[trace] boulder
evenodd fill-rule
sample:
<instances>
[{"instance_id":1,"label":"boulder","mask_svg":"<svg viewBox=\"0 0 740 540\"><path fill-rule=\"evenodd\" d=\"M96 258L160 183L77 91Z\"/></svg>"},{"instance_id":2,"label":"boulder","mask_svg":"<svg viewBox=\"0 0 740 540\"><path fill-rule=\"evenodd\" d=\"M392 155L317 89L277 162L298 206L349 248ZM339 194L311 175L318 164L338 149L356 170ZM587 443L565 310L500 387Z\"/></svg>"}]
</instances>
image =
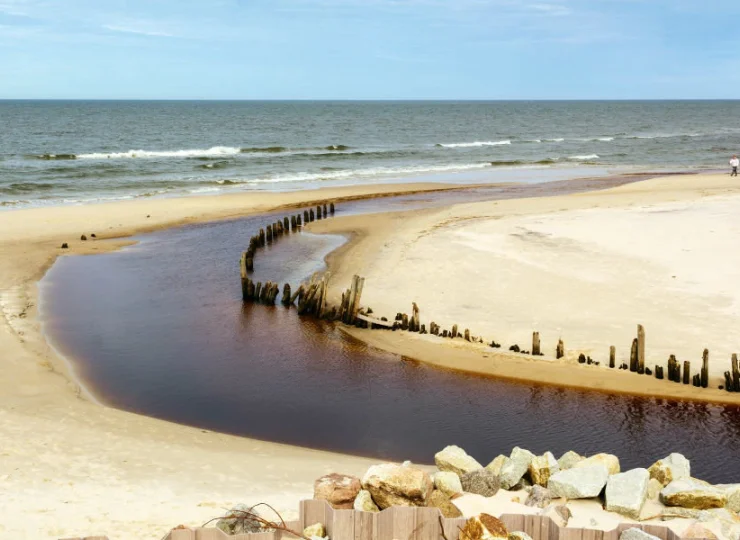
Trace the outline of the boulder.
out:
<instances>
[{"instance_id":1,"label":"boulder","mask_svg":"<svg viewBox=\"0 0 740 540\"><path fill-rule=\"evenodd\" d=\"M412 466L402 466L388 463L373 466L369 468L362 480L362 487L371 493L372 498L381 510L392 506L426 506L427 500L433 489L433 484L428 473Z\"/></svg>"},{"instance_id":2,"label":"boulder","mask_svg":"<svg viewBox=\"0 0 740 540\"><path fill-rule=\"evenodd\" d=\"M665 487L673 481L683 478L690 477L690 464L689 460L679 453L672 453L667 457L656 462L648 469L651 478L658 480Z\"/></svg>"},{"instance_id":3,"label":"boulder","mask_svg":"<svg viewBox=\"0 0 740 540\"><path fill-rule=\"evenodd\" d=\"M541 456L535 456L532 460L528 469L530 478L533 484L541 486L546 486L550 476L560 471L558 463L554 456L551 452L547 452Z\"/></svg>"},{"instance_id":4,"label":"boulder","mask_svg":"<svg viewBox=\"0 0 740 540\"><path fill-rule=\"evenodd\" d=\"M557 526L563 528L567 526L570 518L572 517L570 510L565 504L552 504L543 509L540 515L549 517Z\"/></svg>"},{"instance_id":5,"label":"boulder","mask_svg":"<svg viewBox=\"0 0 740 540\"><path fill-rule=\"evenodd\" d=\"M664 486L660 482L654 478L650 478L648 485L648 491L647 496L648 500L658 500L660 493Z\"/></svg>"},{"instance_id":6,"label":"boulder","mask_svg":"<svg viewBox=\"0 0 740 540\"><path fill-rule=\"evenodd\" d=\"M548 489L535 484L529 494L529 495L524 504L527 506L531 507L546 508L551 502L551 496Z\"/></svg>"},{"instance_id":7,"label":"boulder","mask_svg":"<svg viewBox=\"0 0 740 540\"><path fill-rule=\"evenodd\" d=\"M532 460L536 456L527 450L515 446L509 458L505 460L501 468L500 477L501 487L507 490L517 484L527 471Z\"/></svg>"},{"instance_id":8,"label":"boulder","mask_svg":"<svg viewBox=\"0 0 740 540\"><path fill-rule=\"evenodd\" d=\"M235 535L245 533L263 532L262 524L251 516L255 515L259 516L259 513L250 506L243 504L238 504L228 511L227 517L218 520L215 527L221 530L228 535Z\"/></svg>"},{"instance_id":9,"label":"boulder","mask_svg":"<svg viewBox=\"0 0 740 540\"><path fill-rule=\"evenodd\" d=\"M570 499L591 498L599 495L606 484L609 474L608 469L603 465L593 465L588 467L576 467L563 471L561 471L550 477L548 485L552 497L563 497Z\"/></svg>"},{"instance_id":10,"label":"boulder","mask_svg":"<svg viewBox=\"0 0 740 540\"><path fill-rule=\"evenodd\" d=\"M487 514L483 513L468 519L464 526L460 531L459 540L493 540L495 539L508 540L508 532L503 522L497 518Z\"/></svg>"},{"instance_id":11,"label":"boulder","mask_svg":"<svg viewBox=\"0 0 740 540\"><path fill-rule=\"evenodd\" d=\"M612 454L600 453L580 461L574 465L574 468L583 467L590 467L594 465L604 465L607 469L610 475L620 473L620 465L618 457Z\"/></svg>"},{"instance_id":12,"label":"boulder","mask_svg":"<svg viewBox=\"0 0 740 540\"><path fill-rule=\"evenodd\" d=\"M361 488L360 480L353 476L333 473L321 477L317 479L314 485L314 499L320 499L327 500L332 507L336 509L352 509L354 500Z\"/></svg>"},{"instance_id":13,"label":"boulder","mask_svg":"<svg viewBox=\"0 0 740 540\"><path fill-rule=\"evenodd\" d=\"M460 476L471 471L482 468L482 465L476 460L470 456L460 447L452 445L445 448L441 451L435 454L435 463L440 471L449 471L457 473Z\"/></svg>"},{"instance_id":14,"label":"boulder","mask_svg":"<svg viewBox=\"0 0 740 540\"><path fill-rule=\"evenodd\" d=\"M434 477L434 487L449 497L463 492L463 488L460 477L456 473L448 471L443 471L437 473Z\"/></svg>"},{"instance_id":15,"label":"boulder","mask_svg":"<svg viewBox=\"0 0 740 540\"><path fill-rule=\"evenodd\" d=\"M326 531L324 525L321 523L316 523L307 527L303 531L303 536L310 538L324 538L326 535Z\"/></svg>"},{"instance_id":16,"label":"boulder","mask_svg":"<svg viewBox=\"0 0 740 540\"><path fill-rule=\"evenodd\" d=\"M606 510L610 512L615 512L633 519L639 519L640 513L647 498L648 484L650 478L647 469L642 468L638 468L626 472L609 476L606 487Z\"/></svg>"},{"instance_id":17,"label":"boulder","mask_svg":"<svg viewBox=\"0 0 740 540\"><path fill-rule=\"evenodd\" d=\"M584 460L586 458L573 451L568 451L558 460L559 470L566 470L572 468L579 462Z\"/></svg>"},{"instance_id":18,"label":"boulder","mask_svg":"<svg viewBox=\"0 0 740 540\"><path fill-rule=\"evenodd\" d=\"M439 490L434 490L430 496L427 503L428 507L438 508L442 514L443 517L448 518L456 518L463 517L461 512L451 501L450 497Z\"/></svg>"},{"instance_id":19,"label":"boulder","mask_svg":"<svg viewBox=\"0 0 740 540\"><path fill-rule=\"evenodd\" d=\"M491 470L495 475L500 475L501 469L508 458L508 457L502 454L499 455L486 466L486 469Z\"/></svg>"},{"instance_id":20,"label":"boulder","mask_svg":"<svg viewBox=\"0 0 740 540\"><path fill-rule=\"evenodd\" d=\"M714 486L719 489L720 489L724 492L727 497L727 503L726 508L733 512L740 514L740 484L726 484Z\"/></svg>"},{"instance_id":21,"label":"boulder","mask_svg":"<svg viewBox=\"0 0 740 540\"><path fill-rule=\"evenodd\" d=\"M380 512L378 507L373 500L371 495L369 491L362 489L358 494L354 501L353 508L358 511L371 512Z\"/></svg>"},{"instance_id":22,"label":"boulder","mask_svg":"<svg viewBox=\"0 0 740 540\"><path fill-rule=\"evenodd\" d=\"M499 477L489 470L483 468L464 474L461 478L462 487L464 492L476 494L486 497L494 496L500 488L500 484Z\"/></svg>"},{"instance_id":23,"label":"boulder","mask_svg":"<svg viewBox=\"0 0 740 540\"><path fill-rule=\"evenodd\" d=\"M520 531L515 531L508 534L508 540L533 540L531 536L530 536L524 532Z\"/></svg>"},{"instance_id":24,"label":"boulder","mask_svg":"<svg viewBox=\"0 0 740 540\"><path fill-rule=\"evenodd\" d=\"M649 534L645 532L638 528L629 528L621 533L619 540L661 540L657 537Z\"/></svg>"},{"instance_id":25,"label":"boulder","mask_svg":"<svg viewBox=\"0 0 740 540\"><path fill-rule=\"evenodd\" d=\"M660 497L661 501L667 506L676 506L703 510L713 508L723 508L727 503L727 495L720 489L693 478L683 478L678 480L674 480L661 491Z\"/></svg>"}]
</instances>

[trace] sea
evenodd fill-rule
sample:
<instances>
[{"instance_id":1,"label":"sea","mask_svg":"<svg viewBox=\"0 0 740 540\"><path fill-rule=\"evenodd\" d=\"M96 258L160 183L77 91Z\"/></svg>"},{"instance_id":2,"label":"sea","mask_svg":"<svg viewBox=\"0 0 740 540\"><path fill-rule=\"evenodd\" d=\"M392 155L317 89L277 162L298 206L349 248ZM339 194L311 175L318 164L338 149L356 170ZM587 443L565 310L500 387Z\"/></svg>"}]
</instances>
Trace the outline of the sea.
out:
<instances>
[{"instance_id":1,"label":"sea","mask_svg":"<svg viewBox=\"0 0 740 540\"><path fill-rule=\"evenodd\" d=\"M423 181L492 183L505 182L532 182L603 175L613 172L712 170L725 167L731 154L740 152L740 101L511 101L481 102L217 101L0 101L0 210L37 206L71 204L128 199L236 192L308 189L326 186Z\"/></svg>"}]
</instances>

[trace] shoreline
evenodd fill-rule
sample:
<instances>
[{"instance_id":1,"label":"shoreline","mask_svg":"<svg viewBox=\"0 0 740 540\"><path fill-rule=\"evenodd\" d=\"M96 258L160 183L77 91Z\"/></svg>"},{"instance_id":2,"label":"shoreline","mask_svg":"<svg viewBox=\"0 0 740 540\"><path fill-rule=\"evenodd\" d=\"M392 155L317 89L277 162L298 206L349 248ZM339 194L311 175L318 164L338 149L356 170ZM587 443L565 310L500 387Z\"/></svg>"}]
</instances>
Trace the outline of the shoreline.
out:
<instances>
[{"instance_id":1,"label":"shoreline","mask_svg":"<svg viewBox=\"0 0 740 540\"><path fill-rule=\"evenodd\" d=\"M397 312L409 311L412 300L420 304L423 323L429 323L451 306L441 301L432 315L424 315L425 306L436 296L417 287L406 292L400 278L394 276L392 268L398 263L399 273L414 272L405 259L418 256L420 249L415 249L415 243L427 236L468 223L504 220L511 216L550 215L590 208L618 208L624 204L635 205L634 198L626 204L630 193L638 195L639 204L657 204L678 200L694 200L695 193L685 186L707 178L719 182L721 186L700 185L698 200L717 195L740 192L740 185L723 183L720 175L672 175L667 177L658 177L604 190L533 199L519 199L455 205L461 215L437 209L410 211L402 216L377 214L361 220L351 216L322 223L311 223L310 232L344 234L350 240L326 259L333 277L328 297L335 303L354 272L366 278L362 304L372 307L378 317L385 316L392 320ZM715 381L707 389L695 389L692 385L672 384L668 381L604 367L603 350L595 360L600 360L602 365L598 367L578 364L578 353L595 354L586 347L569 349L568 335L564 336L567 352L564 359L554 359L554 343L543 343L546 356L538 358L508 351L509 341L498 350L484 345L407 332L372 331L348 327L341 330L366 344L434 367L490 377L601 392L709 403L740 405L740 394L719 390ZM462 319L435 320L443 325L459 324L460 332L469 325L472 335L480 335L482 328ZM444 287L443 282L432 281L427 288ZM530 349L531 341L515 341L526 349ZM380 284L384 290L372 295L373 287ZM432 257L429 261L416 263L427 269ZM698 363L692 358L693 372L697 372ZM382 259L392 261L385 265L375 262ZM464 278L446 275L451 281ZM543 328L529 328L529 340L532 332ZM444 241L438 238L437 245Z\"/></svg>"}]
</instances>

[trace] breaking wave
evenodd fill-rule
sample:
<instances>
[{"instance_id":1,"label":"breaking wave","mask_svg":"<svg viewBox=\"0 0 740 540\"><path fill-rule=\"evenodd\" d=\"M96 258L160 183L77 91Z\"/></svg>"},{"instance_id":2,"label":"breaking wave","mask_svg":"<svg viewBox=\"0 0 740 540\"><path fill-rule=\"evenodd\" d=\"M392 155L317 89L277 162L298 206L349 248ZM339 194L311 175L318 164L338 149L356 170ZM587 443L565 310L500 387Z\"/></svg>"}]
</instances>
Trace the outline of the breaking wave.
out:
<instances>
[{"instance_id":1,"label":"breaking wave","mask_svg":"<svg viewBox=\"0 0 740 540\"><path fill-rule=\"evenodd\" d=\"M77 155L77 159L124 159L147 158L164 158L173 157L180 158L199 157L222 156L235 155L240 153L242 149L233 147L221 146L216 146L206 149L197 149L183 150L163 151L131 150L124 152L100 153L90 153Z\"/></svg>"},{"instance_id":2,"label":"breaking wave","mask_svg":"<svg viewBox=\"0 0 740 540\"><path fill-rule=\"evenodd\" d=\"M49 191L60 187L60 184L29 182L21 182L17 183L13 183L6 186L0 186L0 194L7 195L13 195L26 194Z\"/></svg>"},{"instance_id":3,"label":"breaking wave","mask_svg":"<svg viewBox=\"0 0 740 540\"><path fill-rule=\"evenodd\" d=\"M566 159L576 161L591 161L595 160L600 159L598 155L596 154L590 154L588 155L576 155L570 156Z\"/></svg>"},{"instance_id":4,"label":"breaking wave","mask_svg":"<svg viewBox=\"0 0 740 540\"><path fill-rule=\"evenodd\" d=\"M452 148L467 148L474 147L495 146L510 145L512 140L502 140L500 141L480 141L465 143L448 143L446 144L440 143L436 145L437 147Z\"/></svg>"}]
</instances>

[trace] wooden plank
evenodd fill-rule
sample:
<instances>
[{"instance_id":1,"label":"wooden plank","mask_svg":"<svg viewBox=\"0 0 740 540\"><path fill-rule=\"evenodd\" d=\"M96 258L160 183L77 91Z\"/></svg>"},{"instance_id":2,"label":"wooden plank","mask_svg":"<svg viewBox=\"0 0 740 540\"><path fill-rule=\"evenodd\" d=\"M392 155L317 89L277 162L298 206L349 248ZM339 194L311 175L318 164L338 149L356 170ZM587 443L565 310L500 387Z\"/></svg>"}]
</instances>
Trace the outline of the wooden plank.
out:
<instances>
[{"instance_id":1,"label":"wooden plank","mask_svg":"<svg viewBox=\"0 0 740 540\"><path fill-rule=\"evenodd\" d=\"M521 530L536 540L539 527L539 516L535 515L524 515L524 526Z\"/></svg>"},{"instance_id":2,"label":"wooden plank","mask_svg":"<svg viewBox=\"0 0 740 540\"><path fill-rule=\"evenodd\" d=\"M550 536L550 532L551 520L549 517L541 516L537 516L539 519L538 536L535 536L542 540L548 540Z\"/></svg>"},{"instance_id":3,"label":"wooden plank","mask_svg":"<svg viewBox=\"0 0 740 540\"><path fill-rule=\"evenodd\" d=\"M619 539L620 534L616 528L609 531L605 531L603 537L604 540L619 540Z\"/></svg>"},{"instance_id":4,"label":"wooden plank","mask_svg":"<svg viewBox=\"0 0 740 540\"><path fill-rule=\"evenodd\" d=\"M448 540L458 540L461 527L462 529L467 521L467 518L449 518L447 519L443 519L443 528L446 536Z\"/></svg>"},{"instance_id":5,"label":"wooden plank","mask_svg":"<svg viewBox=\"0 0 740 540\"><path fill-rule=\"evenodd\" d=\"M358 314L356 318L363 321L381 326L389 328L393 327L393 321L386 321L366 315Z\"/></svg>"},{"instance_id":6,"label":"wooden plank","mask_svg":"<svg viewBox=\"0 0 740 540\"><path fill-rule=\"evenodd\" d=\"M377 514L374 540L394 540L394 517L393 508L388 508Z\"/></svg>"},{"instance_id":7,"label":"wooden plank","mask_svg":"<svg viewBox=\"0 0 740 540\"><path fill-rule=\"evenodd\" d=\"M347 510L334 510L331 525L331 534L327 529L327 533L332 540L354 540L355 532L355 510L345 509Z\"/></svg>"},{"instance_id":8,"label":"wooden plank","mask_svg":"<svg viewBox=\"0 0 740 540\"><path fill-rule=\"evenodd\" d=\"M416 518L416 523L413 536L413 540L441 540L439 520L441 513L437 508L426 508L422 507L417 509Z\"/></svg>"},{"instance_id":9,"label":"wooden plank","mask_svg":"<svg viewBox=\"0 0 740 540\"><path fill-rule=\"evenodd\" d=\"M584 530L580 528L570 528L566 527L560 529L559 540L583 540L583 534Z\"/></svg>"},{"instance_id":10,"label":"wooden plank","mask_svg":"<svg viewBox=\"0 0 740 540\"><path fill-rule=\"evenodd\" d=\"M229 537L224 532L219 529L213 528L199 528L195 530L195 540L226 540L230 538L236 538L235 536Z\"/></svg>"},{"instance_id":11,"label":"wooden plank","mask_svg":"<svg viewBox=\"0 0 740 540\"><path fill-rule=\"evenodd\" d=\"M354 536L354 540L373 540L374 536L374 524L377 513L365 512L358 512L355 516Z\"/></svg>"},{"instance_id":12,"label":"wooden plank","mask_svg":"<svg viewBox=\"0 0 740 540\"><path fill-rule=\"evenodd\" d=\"M508 531L513 532L524 532L525 525L524 520L524 515L514 514L504 514L500 516L500 518L507 528Z\"/></svg>"},{"instance_id":13,"label":"wooden plank","mask_svg":"<svg viewBox=\"0 0 740 540\"><path fill-rule=\"evenodd\" d=\"M307 527L316 523L327 524L326 517L326 508L329 506L327 502L323 500L305 500L300 502L300 529L301 531Z\"/></svg>"},{"instance_id":14,"label":"wooden plank","mask_svg":"<svg viewBox=\"0 0 740 540\"><path fill-rule=\"evenodd\" d=\"M195 532L190 529L173 529L166 538L166 540L195 540Z\"/></svg>"},{"instance_id":15,"label":"wooden plank","mask_svg":"<svg viewBox=\"0 0 740 540\"><path fill-rule=\"evenodd\" d=\"M668 529L663 526L651 524L643 524L643 531L647 533L662 539L663 540L668 540Z\"/></svg>"},{"instance_id":16,"label":"wooden plank","mask_svg":"<svg viewBox=\"0 0 740 540\"><path fill-rule=\"evenodd\" d=\"M417 524L417 514L419 509L416 507L399 507L392 507L393 515L393 539L413 540Z\"/></svg>"}]
</instances>

